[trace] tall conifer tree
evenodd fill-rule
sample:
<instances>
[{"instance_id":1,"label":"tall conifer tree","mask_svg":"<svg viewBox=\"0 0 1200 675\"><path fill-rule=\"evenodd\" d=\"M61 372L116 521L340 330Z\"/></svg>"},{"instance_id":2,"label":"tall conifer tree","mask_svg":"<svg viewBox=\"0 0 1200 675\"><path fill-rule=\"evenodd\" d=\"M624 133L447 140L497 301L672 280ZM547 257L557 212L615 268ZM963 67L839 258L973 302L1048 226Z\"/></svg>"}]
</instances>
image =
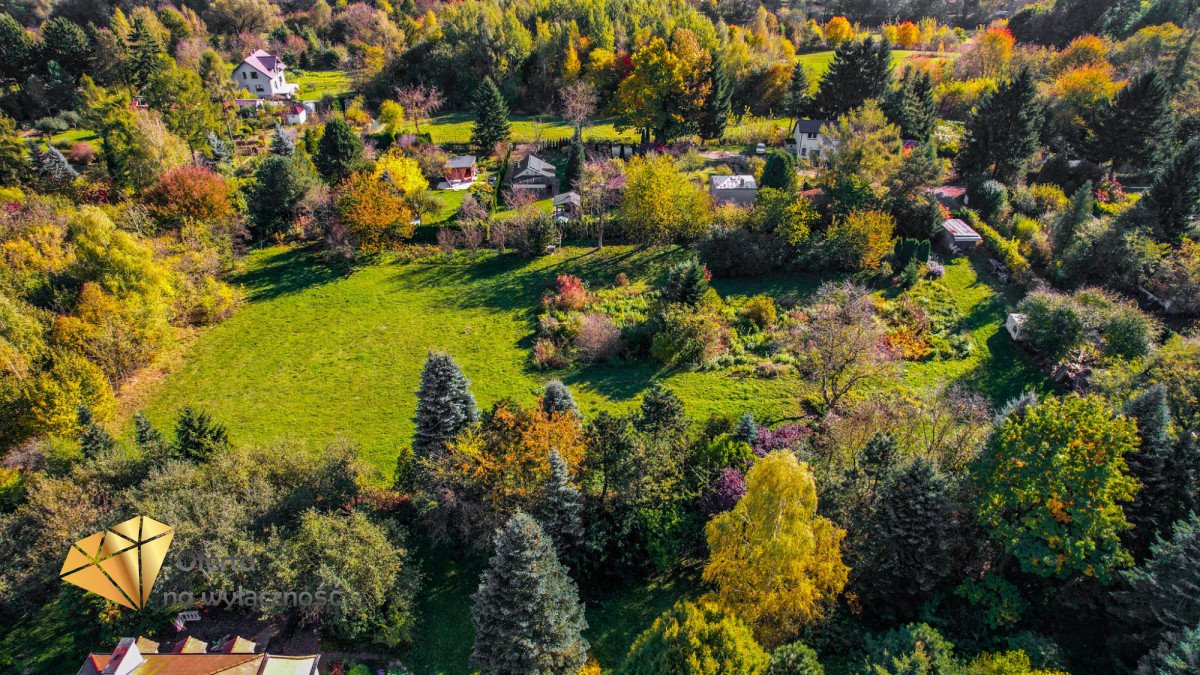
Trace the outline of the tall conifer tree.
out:
<instances>
[{"instance_id":1,"label":"tall conifer tree","mask_svg":"<svg viewBox=\"0 0 1200 675\"><path fill-rule=\"evenodd\" d=\"M479 85L474 94L473 106L474 120L471 143L485 153L490 153L499 142L506 140L511 136L511 131L508 116L509 111L501 93L491 78L487 77Z\"/></svg>"},{"instance_id":2,"label":"tall conifer tree","mask_svg":"<svg viewBox=\"0 0 1200 675\"><path fill-rule=\"evenodd\" d=\"M416 427L412 443L415 454L421 456L440 451L461 432L479 421L479 413L475 399L469 389L470 383L452 357L443 353L432 352L428 356L421 375L421 382L417 394L417 411L414 421Z\"/></svg>"},{"instance_id":3,"label":"tall conifer tree","mask_svg":"<svg viewBox=\"0 0 1200 675\"><path fill-rule=\"evenodd\" d=\"M586 662L589 645L582 635L587 626L577 588L556 556L550 540L532 517L519 511L496 533L495 551L473 597L472 618L476 633L470 664L485 674L528 674L577 673Z\"/></svg>"},{"instance_id":4,"label":"tall conifer tree","mask_svg":"<svg viewBox=\"0 0 1200 675\"><path fill-rule=\"evenodd\" d=\"M892 54L890 45L886 40L876 41L873 37L858 41L848 41L839 46L835 52L834 59L826 73L822 76L819 89L814 101L815 113L822 118L832 120L860 106L868 99L881 98L891 80Z\"/></svg>"},{"instance_id":5,"label":"tall conifer tree","mask_svg":"<svg viewBox=\"0 0 1200 675\"><path fill-rule=\"evenodd\" d=\"M998 89L982 100L967 126L967 137L957 162L963 175L985 176L1005 182L1017 178L1038 147L1038 137L1042 124L1042 108L1036 97L1036 90L1032 75L1028 69L1023 69L1017 77L1000 83Z\"/></svg>"},{"instance_id":6,"label":"tall conifer tree","mask_svg":"<svg viewBox=\"0 0 1200 675\"><path fill-rule=\"evenodd\" d=\"M728 71L722 56L714 53L710 74L711 90L704 102L698 126L700 137L707 140L719 139L723 136L731 113L731 102L733 90Z\"/></svg>"}]
</instances>

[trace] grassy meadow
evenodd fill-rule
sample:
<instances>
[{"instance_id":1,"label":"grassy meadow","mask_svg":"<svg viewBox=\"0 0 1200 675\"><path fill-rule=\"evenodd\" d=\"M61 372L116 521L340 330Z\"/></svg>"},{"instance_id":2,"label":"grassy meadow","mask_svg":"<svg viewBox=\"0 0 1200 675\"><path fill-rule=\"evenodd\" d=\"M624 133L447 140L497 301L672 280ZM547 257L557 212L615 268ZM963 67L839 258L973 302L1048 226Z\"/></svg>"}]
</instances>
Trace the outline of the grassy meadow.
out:
<instances>
[{"instance_id":1,"label":"grassy meadow","mask_svg":"<svg viewBox=\"0 0 1200 675\"><path fill-rule=\"evenodd\" d=\"M410 442L418 376L429 349L450 352L462 366L482 407L508 396L527 403L535 398L546 381L557 376L571 386L585 414L629 408L657 380L679 393L695 418L752 410L763 420L795 414L811 387L795 374L774 379L665 369L644 361L591 366L551 372L536 369L530 357L540 297L560 273L577 274L594 286L609 285L620 271L634 278L655 278L689 254L681 248L643 250L616 245L600 251L574 246L532 261L489 253L367 265L348 274L322 265L316 255L303 249L276 247L253 252L235 281L244 287L250 302L232 318L199 334L161 375L130 398L158 424L167 425L178 408L190 404L213 412L237 441L265 443L284 437L315 447L341 440L353 442L385 483L390 480L398 448ZM999 402L1044 381L1001 330L1007 302L965 257L949 263L945 283L953 290L977 347L968 359L907 364L901 381L876 383L879 387L928 386L942 379L964 381ZM800 301L818 287L818 278L803 277L766 281L714 281L722 295L766 294Z\"/></svg>"}]
</instances>

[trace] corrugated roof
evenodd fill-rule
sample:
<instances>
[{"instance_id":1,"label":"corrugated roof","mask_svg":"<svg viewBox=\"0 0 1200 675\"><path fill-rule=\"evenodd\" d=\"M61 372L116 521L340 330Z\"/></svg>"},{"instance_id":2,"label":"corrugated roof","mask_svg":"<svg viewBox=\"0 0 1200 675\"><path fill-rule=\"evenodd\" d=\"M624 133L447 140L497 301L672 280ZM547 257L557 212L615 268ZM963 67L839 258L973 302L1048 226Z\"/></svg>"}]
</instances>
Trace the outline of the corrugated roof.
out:
<instances>
[{"instance_id":1,"label":"corrugated roof","mask_svg":"<svg viewBox=\"0 0 1200 675\"><path fill-rule=\"evenodd\" d=\"M981 236L969 225L964 220L953 218L943 222L942 227L952 235L955 239L980 240Z\"/></svg>"},{"instance_id":2,"label":"corrugated roof","mask_svg":"<svg viewBox=\"0 0 1200 675\"><path fill-rule=\"evenodd\" d=\"M446 166L450 168L468 168L475 165L476 161L476 156L454 156L449 159Z\"/></svg>"},{"instance_id":3,"label":"corrugated roof","mask_svg":"<svg viewBox=\"0 0 1200 675\"><path fill-rule=\"evenodd\" d=\"M710 186L712 190L757 190L757 185L753 175L714 175L710 175Z\"/></svg>"},{"instance_id":4,"label":"corrugated roof","mask_svg":"<svg viewBox=\"0 0 1200 675\"><path fill-rule=\"evenodd\" d=\"M518 163L515 177L519 178L529 176L554 177L556 172L553 165L533 155L528 155Z\"/></svg>"}]
</instances>

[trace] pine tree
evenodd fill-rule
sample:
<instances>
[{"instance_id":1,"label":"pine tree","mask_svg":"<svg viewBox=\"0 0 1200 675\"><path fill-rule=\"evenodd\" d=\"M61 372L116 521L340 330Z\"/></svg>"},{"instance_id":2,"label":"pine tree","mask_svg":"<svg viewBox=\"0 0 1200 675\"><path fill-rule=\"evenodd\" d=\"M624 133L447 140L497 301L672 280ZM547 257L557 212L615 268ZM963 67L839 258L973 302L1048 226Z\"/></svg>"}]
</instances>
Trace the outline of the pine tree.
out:
<instances>
[{"instance_id":1,"label":"pine tree","mask_svg":"<svg viewBox=\"0 0 1200 675\"><path fill-rule=\"evenodd\" d=\"M746 443L752 445L757 441L758 435L758 426L751 412L746 412L740 418L733 435L735 439Z\"/></svg>"},{"instance_id":2,"label":"pine tree","mask_svg":"<svg viewBox=\"0 0 1200 675\"><path fill-rule=\"evenodd\" d=\"M986 176L1009 183L1021 173L1038 146L1038 137L1043 120L1042 107L1036 97L1036 90L1032 75L1028 69L1023 69L1016 78L1001 82L997 90L984 98L967 124L967 137L957 161L962 175Z\"/></svg>"},{"instance_id":3,"label":"pine tree","mask_svg":"<svg viewBox=\"0 0 1200 675\"><path fill-rule=\"evenodd\" d=\"M1154 650L1144 656L1138 663L1136 675L1193 675L1200 672L1200 623L1193 627L1181 632L1169 634Z\"/></svg>"},{"instance_id":4,"label":"pine tree","mask_svg":"<svg viewBox=\"0 0 1200 675\"><path fill-rule=\"evenodd\" d=\"M7 185L16 185L28 176L28 164L25 157L25 151L14 120L0 112L0 184ZM0 28L4 23L0 21ZM1 20L4 15L0 15Z\"/></svg>"},{"instance_id":5,"label":"pine tree","mask_svg":"<svg viewBox=\"0 0 1200 675\"><path fill-rule=\"evenodd\" d=\"M570 143L565 171L565 182L569 190L577 190L579 186L579 182L583 174L583 171L586 160L586 153L579 129L576 129L575 133Z\"/></svg>"},{"instance_id":6,"label":"pine tree","mask_svg":"<svg viewBox=\"0 0 1200 675\"><path fill-rule=\"evenodd\" d=\"M155 428L145 415L140 411L134 414L135 434L135 442L138 448L146 455L154 455L162 452L167 446L166 440L159 430Z\"/></svg>"},{"instance_id":7,"label":"pine tree","mask_svg":"<svg viewBox=\"0 0 1200 675\"><path fill-rule=\"evenodd\" d=\"M10 79L15 81L22 82L26 79L31 61L34 57L35 49L34 42L29 32L15 19L9 13L0 13L0 79Z\"/></svg>"},{"instance_id":8,"label":"pine tree","mask_svg":"<svg viewBox=\"0 0 1200 675\"><path fill-rule=\"evenodd\" d=\"M1141 203L1157 218L1160 237L1163 241L1177 243L1187 236L1191 227L1190 219L1200 207L1200 139L1194 139L1172 158L1158 173Z\"/></svg>"},{"instance_id":9,"label":"pine tree","mask_svg":"<svg viewBox=\"0 0 1200 675\"><path fill-rule=\"evenodd\" d=\"M698 126L698 132L703 140L713 140L721 138L724 134L731 112L731 104L733 90L728 71L723 56L714 53L710 74L711 90L701 110Z\"/></svg>"},{"instance_id":10,"label":"pine tree","mask_svg":"<svg viewBox=\"0 0 1200 675\"><path fill-rule=\"evenodd\" d=\"M412 446L416 456L421 457L442 451L448 442L479 421L479 413L475 399L469 389L470 383L452 357L445 353L431 352L428 356L421 375L421 382L417 394L417 408Z\"/></svg>"},{"instance_id":11,"label":"pine tree","mask_svg":"<svg viewBox=\"0 0 1200 675\"><path fill-rule=\"evenodd\" d=\"M300 214L300 204L310 189L311 179L299 166L294 158L270 154L259 164L254 174L254 180L248 191L248 209L252 224L251 231L255 239L261 241L278 232L285 232Z\"/></svg>"},{"instance_id":12,"label":"pine tree","mask_svg":"<svg viewBox=\"0 0 1200 675\"><path fill-rule=\"evenodd\" d=\"M509 111L501 93L491 78L487 77L480 83L475 92L473 103L474 122L471 143L485 153L490 153L497 144L510 138L511 132L508 117Z\"/></svg>"},{"instance_id":13,"label":"pine tree","mask_svg":"<svg viewBox=\"0 0 1200 675\"><path fill-rule=\"evenodd\" d=\"M317 151L313 159L318 172L330 186L336 185L352 173L363 158L363 142L346 121L341 118L333 118L325 124L323 134L318 142Z\"/></svg>"},{"instance_id":14,"label":"pine tree","mask_svg":"<svg viewBox=\"0 0 1200 675\"><path fill-rule=\"evenodd\" d=\"M77 422L79 429L79 442L84 456L90 459L95 458L115 449L116 441L95 419L92 411L88 406L80 404L77 409Z\"/></svg>"},{"instance_id":15,"label":"pine tree","mask_svg":"<svg viewBox=\"0 0 1200 675\"><path fill-rule=\"evenodd\" d=\"M280 126L276 125L271 141L269 149L270 154L280 156L293 157L295 153L295 145L293 140L289 134Z\"/></svg>"},{"instance_id":16,"label":"pine tree","mask_svg":"<svg viewBox=\"0 0 1200 675\"><path fill-rule=\"evenodd\" d=\"M1070 206L1063 213L1056 224L1054 235L1054 244L1056 249L1062 251L1071 245L1079 229L1093 218L1094 203L1093 188L1091 181L1086 181L1072 196Z\"/></svg>"},{"instance_id":17,"label":"pine tree","mask_svg":"<svg viewBox=\"0 0 1200 675\"><path fill-rule=\"evenodd\" d=\"M951 529L956 507L949 497L949 484L928 459L918 458L890 474L880 488L876 506L861 526L864 535L856 548L858 560L851 559L851 586L872 614L896 621L906 621L918 618L922 605L955 570Z\"/></svg>"},{"instance_id":18,"label":"pine tree","mask_svg":"<svg viewBox=\"0 0 1200 675\"><path fill-rule=\"evenodd\" d=\"M696 260L675 265L668 273L668 277L662 291L662 298L669 303L680 303L694 306L699 304L710 288L707 268Z\"/></svg>"},{"instance_id":19,"label":"pine tree","mask_svg":"<svg viewBox=\"0 0 1200 675\"><path fill-rule=\"evenodd\" d=\"M57 148L49 144L44 151L35 141L28 141L30 158L34 173L41 187L47 192L55 192L68 188L79 175Z\"/></svg>"},{"instance_id":20,"label":"pine tree","mask_svg":"<svg viewBox=\"0 0 1200 675\"><path fill-rule=\"evenodd\" d=\"M586 662L589 645L582 635L587 626L577 588L556 556L549 539L534 519L526 514L518 512L496 533L495 552L481 578L477 592L473 595L472 620L476 632L470 664L486 675L497 674L511 675L577 673Z\"/></svg>"},{"instance_id":21,"label":"pine tree","mask_svg":"<svg viewBox=\"0 0 1200 675\"><path fill-rule=\"evenodd\" d=\"M1151 69L1121 89L1110 103L1098 111L1091 125L1092 131L1088 147L1090 158L1099 163L1110 163L1114 169L1119 168L1141 170L1156 164L1171 126L1170 90L1156 70Z\"/></svg>"},{"instance_id":22,"label":"pine tree","mask_svg":"<svg viewBox=\"0 0 1200 675\"><path fill-rule=\"evenodd\" d=\"M672 438L681 434L687 429L688 423L682 400L672 391L659 384L655 384L653 388L645 394L639 411L634 420L634 424L638 431L659 439Z\"/></svg>"},{"instance_id":23,"label":"pine tree","mask_svg":"<svg viewBox=\"0 0 1200 675\"><path fill-rule=\"evenodd\" d=\"M1152 555L1138 567L1122 572L1123 583L1114 590L1111 597L1110 609L1118 622L1122 642L1132 646L1132 651L1141 654L1157 645L1168 634L1180 632L1200 624L1200 594L1194 590L1200 585L1200 516L1194 514L1175 523L1169 541L1158 536L1150 548Z\"/></svg>"},{"instance_id":24,"label":"pine tree","mask_svg":"<svg viewBox=\"0 0 1200 675\"><path fill-rule=\"evenodd\" d=\"M144 21L141 16L135 16L132 22L132 27L129 39L129 47L128 78L130 83L139 89L145 86L154 72L161 67L159 56L162 52L162 48L154 34Z\"/></svg>"},{"instance_id":25,"label":"pine tree","mask_svg":"<svg viewBox=\"0 0 1200 675\"><path fill-rule=\"evenodd\" d=\"M205 461L216 452L226 448L229 442L227 432L224 426L214 421L207 413L185 406L179 411L175 431L175 448L180 456L193 461Z\"/></svg>"},{"instance_id":26,"label":"pine tree","mask_svg":"<svg viewBox=\"0 0 1200 675\"><path fill-rule=\"evenodd\" d=\"M548 382L545 387L541 405L543 412L549 415L553 413L570 413L582 418L571 392L567 386L560 380L555 379Z\"/></svg>"},{"instance_id":27,"label":"pine tree","mask_svg":"<svg viewBox=\"0 0 1200 675\"><path fill-rule=\"evenodd\" d=\"M1138 423L1139 449L1126 457L1130 475L1141 485L1131 504L1125 507L1126 516L1135 527L1126 534L1128 547L1139 557L1145 553L1156 535L1165 534L1174 522L1183 517L1194 504L1195 480L1195 464L1186 442L1175 442L1170 429L1171 422L1166 389L1162 384L1156 384L1128 402L1124 413Z\"/></svg>"},{"instance_id":28,"label":"pine tree","mask_svg":"<svg viewBox=\"0 0 1200 675\"><path fill-rule=\"evenodd\" d=\"M916 72L907 70L901 79L900 86L888 92L884 98L881 106L890 121L900 127L902 138L925 142L931 138L936 120L936 104L933 94L933 84L930 75L926 71Z\"/></svg>"},{"instance_id":29,"label":"pine tree","mask_svg":"<svg viewBox=\"0 0 1200 675\"><path fill-rule=\"evenodd\" d=\"M551 473L545 485L543 499L534 515L555 546L559 559L565 561L571 560L578 551L583 537L582 515L583 505L580 491L570 484L571 478L568 465L557 450L551 450L549 458Z\"/></svg>"},{"instance_id":30,"label":"pine tree","mask_svg":"<svg viewBox=\"0 0 1200 675\"><path fill-rule=\"evenodd\" d=\"M879 432L872 437L856 457L858 468L867 478L877 483L883 480L895 464L898 453L897 443L888 432Z\"/></svg>"},{"instance_id":31,"label":"pine tree","mask_svg":"<svg viewBox=\"0 0 1200 675\"><path fill-rule=\"evenodd\" d=\"M819 89L813 103L816 115L824 119L833 120L860 106L868 99L878 99L884 94L891 79L891 46L886 40L876 41L873 37L858 41L847 41L837 47L832 64L821 79Z\"/></svg>"},{"instance_id":32,"label":"pine tree","mask_svg":"<svg viewBox=\"0 0 1200 675\"><path fill-rule=\"evenodd\" d=\"M802 62L798 60L794 66L792 76L784 100L784 114L792 119L793 123L810 115L812 111L813 99L810 89L810 82L807 71Z\"/></svg>"},{"instance_id":33,"label":"pine tree","mask_svg":"<svg viewBox=\"0 0 1200 675\"><path fill-rule=\"evenodd\" d=\"M207 136L207 142L213 163L218 165L229 162L232 157L227 144L214 132L210 132Z\"/></svg>"}]
</instances>

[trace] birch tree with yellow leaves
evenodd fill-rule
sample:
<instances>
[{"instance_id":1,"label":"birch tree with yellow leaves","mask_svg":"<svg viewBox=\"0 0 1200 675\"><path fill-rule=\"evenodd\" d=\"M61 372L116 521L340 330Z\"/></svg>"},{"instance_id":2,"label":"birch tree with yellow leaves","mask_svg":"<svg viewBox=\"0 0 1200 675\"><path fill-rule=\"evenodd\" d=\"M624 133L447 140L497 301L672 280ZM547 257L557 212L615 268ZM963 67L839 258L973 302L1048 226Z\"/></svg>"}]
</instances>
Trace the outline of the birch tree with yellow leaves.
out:
<instances>
[{"instance_id":1,"label":"birch tree with yellow leaves","mask_svg":"<svg viewBox=\"0 0 1200 675\"><path fill-rule=\"evenodd\" d=\"M799 462L791 452L776 451L759 461L746 476L747 492L733 509L710 520L706 529L710 558L702 578L716 587L713 598L751 625L759 642L770 648L791 640L805 626L821 619L848 579L849 569L842 561L840 545L845 533L828 519L817 515L816 486L811 468Z\"/></svg>"}]
</instances>

